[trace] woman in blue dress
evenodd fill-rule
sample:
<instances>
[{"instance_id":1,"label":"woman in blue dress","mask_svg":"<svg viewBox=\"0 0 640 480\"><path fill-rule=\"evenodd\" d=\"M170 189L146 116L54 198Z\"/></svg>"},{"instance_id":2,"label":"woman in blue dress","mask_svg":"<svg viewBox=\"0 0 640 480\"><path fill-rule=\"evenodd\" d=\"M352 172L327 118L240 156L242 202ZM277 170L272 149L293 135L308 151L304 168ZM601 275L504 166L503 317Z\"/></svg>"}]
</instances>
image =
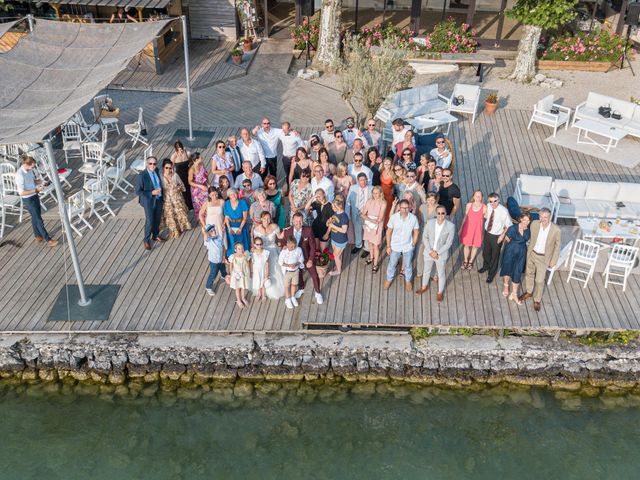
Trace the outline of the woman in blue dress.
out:
<instances>
[{"instance_id":1,"label":"woman in blue dress","mask_svg":"<svg viewBox=\"0 0 640 480\"><path fill-rule=\"evenodd\" d=\"M223 210L226 228L229 240L227 251L227 256L234 254L234 245L239 242L243 244L245 252L250 250L250 243L248 225L247 226L249 208L246 202L238 198L238 193L236 189L231 188L227 190L228 199L225 202Z\"/></svg>"},{"instance_id":2,"label":"woman in blue dress","mask_svg":"<svg viewBox=\"0 0 640 480\"><path fill-rule=\"evenodd\" d=\"M530 238L530 231L529 226L531 219L529 213L524 213L519 216L518 222L507 229L504 240L505 244L502 257L500 274L503 278L503 296L508 297L519 305L522 303L518 298L518 291L526 265L527 243ZM509 282L512 282L511 294L509 294Z\"/></svg>"}]
</instances>

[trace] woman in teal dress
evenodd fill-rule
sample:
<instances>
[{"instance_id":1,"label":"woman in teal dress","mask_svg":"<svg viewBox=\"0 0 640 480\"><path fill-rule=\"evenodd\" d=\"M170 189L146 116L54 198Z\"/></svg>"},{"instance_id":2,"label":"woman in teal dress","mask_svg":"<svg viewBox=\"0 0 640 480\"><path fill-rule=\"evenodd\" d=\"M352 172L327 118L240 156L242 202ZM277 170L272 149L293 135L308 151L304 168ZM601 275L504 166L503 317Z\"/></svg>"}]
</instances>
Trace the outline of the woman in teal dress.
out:
<instances>
[{"instance_id":1,"label":"woman in teal dress","mask_svg":"<svg viewBox=\"0 0 640 480\"><path fill-rule=\"evenodd\" d=\"M523 273L525 269L527 252L527 244L530 238L530 231L529 226L531 219L528 213L523 213L518 220L518 224L513 225L508 228L504 237L504 247L502 256L500 274L503 278L503 296L508 297L518 305L522 303L518 298L518 289L521 282ZM512 291L509 295L509 281L512 281Z\"/></svg>"},{"instance_id":2,"label":"woman in teal dress","mask_svg":"<svg viewBox=\"0 0 640 480\"><path fill-rule=\"evenodd\" d=\"M277 181L275 176L269 175L265 179L264 183L265 185L265 192L267 196L267 199L273 203L276 209L275 218L272 219L282 231L285 227L286 221L284 209L284 198L281 191L277 186Z\"/></svg>"},{"instance_id":3,"label":"woman in teal dress","mask_svg":"<svg viewBox=\"0 0 640 480\"><path fill-rule=\"evenodd\" d=\"M230 188L227 192L228 198L225 202L223 210L226 228L229 240L227 251L227 256L234 254L234 245L239 242L244 246L245 251L250 251L250 245L249 232L247 224L249 208L246 202L238 198L238 193L236 189Z\"/></svg>"}]
</instances>

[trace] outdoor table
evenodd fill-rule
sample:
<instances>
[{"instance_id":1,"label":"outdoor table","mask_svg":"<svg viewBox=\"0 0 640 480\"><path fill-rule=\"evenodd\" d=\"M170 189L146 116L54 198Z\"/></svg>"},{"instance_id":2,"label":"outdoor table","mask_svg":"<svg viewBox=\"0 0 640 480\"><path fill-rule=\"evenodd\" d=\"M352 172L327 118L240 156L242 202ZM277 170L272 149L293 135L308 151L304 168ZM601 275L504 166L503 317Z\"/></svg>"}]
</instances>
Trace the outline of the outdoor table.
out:
<instances>
[{"instance_id":1,"label":"outdoor table","mask_svg":"<svg viewBox=\"0 0 640 480\"><path fill-rule=\"evenodd\" d=\"M595 218L578 218L577 223L581 229L583 238L594 242L603 243L597 240L611 240L619 238L625 242L631 242L634 247L640 239L640 221L634 222L627 220L622 220L618 223L614 220L606 220L611 223L611 227L609 231L600 228L601 219ZM604 244L605 249L610 245Z\"/></svg>"},{"instance_id":2,"label":"outdoor table","mask_svg":"<svg viewBox=\"0 0 640 480\"><path fill-rule=\"evenodd\" d=\"M619 141L627 135L627 131L621 128L612 127L587 119L581 119L575 123L574 127L578 128L578 135L577 144L583 144L594 145L609 153L610 149L616 147ZM604 143L589 136L590 133L607 138L608 142Z\"/></svg>"},{"instance_id":3,"label":"outdoor table","mask_svg":"<svg viewBox=\"0 0 640 480\"><path fill-rule=\"evenodd\" d=\"M442 111L429 114L418 116L414 118L405 120L415 128L418 133L434 133L437 128L442 125L447 125L447 127L445 135L448 136L451 124L458 121L457 117L452 115L447 112ZM431 131L427 132L430 128Z\"/></svg>"}]
</instances>

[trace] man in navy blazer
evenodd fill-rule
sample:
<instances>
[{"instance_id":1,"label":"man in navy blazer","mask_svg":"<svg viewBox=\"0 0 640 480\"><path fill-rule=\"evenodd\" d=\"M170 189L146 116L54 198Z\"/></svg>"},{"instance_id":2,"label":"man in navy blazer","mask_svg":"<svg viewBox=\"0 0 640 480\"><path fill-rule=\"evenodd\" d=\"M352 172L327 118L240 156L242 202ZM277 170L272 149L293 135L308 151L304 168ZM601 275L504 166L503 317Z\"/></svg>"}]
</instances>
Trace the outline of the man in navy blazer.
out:
<instances>
[{"instance_id":1,"label":"man in navy blazer","mask_svg":"<svg viewBox=\"0 0 640 480\"><path fill-rule=\"evenodd\" d=\"M136 181L135 193L139 198L139 202L144 209L145 215L145 234L143 242L145 250L151 250L151 240L158 242L165 240L159 236L159 230L163 206L163 192L161 178L157 168L158 161L156 157L151 156L146 159L146 169L138 174Z\"/></svg>"}]
</instances>

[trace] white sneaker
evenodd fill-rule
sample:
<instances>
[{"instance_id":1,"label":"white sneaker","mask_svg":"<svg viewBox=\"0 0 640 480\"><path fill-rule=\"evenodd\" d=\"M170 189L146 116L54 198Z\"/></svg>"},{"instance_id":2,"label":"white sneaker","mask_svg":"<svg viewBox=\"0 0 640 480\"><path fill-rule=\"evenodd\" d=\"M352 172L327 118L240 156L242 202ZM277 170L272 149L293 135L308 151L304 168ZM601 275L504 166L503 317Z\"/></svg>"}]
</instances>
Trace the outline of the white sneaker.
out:
<instances>
[{"instance_id":1,"label":"white sneaker","mask_svg":"<svg viewBox=\"0 0 640 480\"><path fill-rule=\"evenodd\" d=\"M290 298L287 298L285 301L285 305L287 309L293 309L293 305L292 302Z\"/></svg>"},{"instance_id":2,"label":"white sneaker","mask_svg":"<svg viewBox=\"0 0 640 480\"><path fill-rule=\"evenodd\" d=\"M316 291L315 296L316 302L318 305L323 304L323 298L321 293L317 293Z\"/></svg>"},{"instance_id":3,"label":"white sneaker","mask_svg":"<svg viewBox=\"0 0 640 480\"><path fill-rule=\"evenodd\" d=\"M290 298L292 299L290 299L293 306L295 307L299 306L299 304L295 297L296 296L292 297Z\"/></svg>"},{"instance_id":4,"label":"white sneaker","mask_svg":"<svg viewBox=\"0 0 640 480\"><path fill-rule=\"evenodd\" d=\"M212 288L208 288L207 287L206 292L209 296L214 296L215 294L215 293Z\"/></svg>"},{"instance_id":5,"label":"white sneaker","mask_svg":"<svg viewBox=\"0 0 640 480\"><path fill-rule=\"evenodd\" d=\"M298 299L304 294L304 290L302 289L298 289L295 293L295 298Z\"/></svg>"}]
</instances>

